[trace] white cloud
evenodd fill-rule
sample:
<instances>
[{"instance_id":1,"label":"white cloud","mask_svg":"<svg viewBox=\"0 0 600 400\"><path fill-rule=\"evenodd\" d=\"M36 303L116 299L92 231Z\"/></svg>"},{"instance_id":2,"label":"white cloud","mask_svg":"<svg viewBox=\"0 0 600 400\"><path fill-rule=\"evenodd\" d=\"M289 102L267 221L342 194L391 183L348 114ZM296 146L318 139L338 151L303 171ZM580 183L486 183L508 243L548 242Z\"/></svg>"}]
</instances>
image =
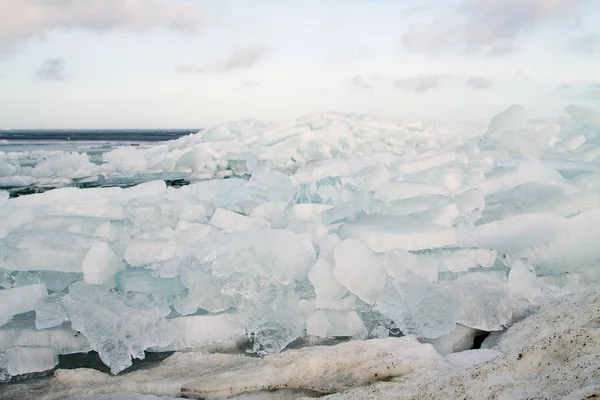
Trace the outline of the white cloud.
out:
<instances>
[{"instance_id":1,"label":"white cloud","mask_svg":"<svg viewBox=\"0 0 600 400\"><path fill-rule=\"evenodd\" d=\"M374 90L373 84L372 86L363 75L357 75L355 76L354 76L350 83L352 87L357 89L370 91Z\"/></svg>"},{"instance_id":2,"label":"white cloud","mask_svg":"<svg viewBox=\"0 0 600 400\"><path fill-rule=\"evenodd\" d=\"M159 27L180 31L189 32L194 30L199 26L201 14L199 8L192 3L182 0L0 0L0 8L3 18L0 24L0 47L9 48L21 41L33 37L40 37L51 31L56 30L82 29L100 32L104 32L119 28L137 31L144 31Z\"/></svg>"},{"instance_id":3,"label":"white cloud","mask_svg":"<svg viewBox=\"0 0 600 400\"><path fill-rule=\"evenodd\" d=\"M569 83L561 85L558 89L558 92L562 95L569 98L573 98L593 100L600 100L600 82L588 82L586 83L577 83L573 84Z\"/></svg>"},{"instance_id":4,"label":"white cloud","mask_svg":"<svg viewBox=\"0 0 600 400\"><path fill-rule=\"evenodd\" d=\"M570 15L582 6L585 0L464 0L454 16L436 19L423 24L412 24L402 38L402 44L405 49L415 52L432 54L449 51L464 51L476 53L485 53L489 55L501 55L514 51L514 42L519 36L546 21Z\"/></svg>"},{"instance_id":5,"label":"white cloud","mask_svg":"<svg viewBox=\"0 0 600 400\"><path fill-rule=\"evenodd\" d=\"M66 79L66 64L64 58L51 58L44 61L40 67L37 73L38 78L42 80L56 81L60 81Z\"/></svg>"},{"instance_id":6,"label":"white cloud","mask_svg":"<svg viewBox=\"0 0 600 400\"><path fill-rule=\"evenodd\" d=\"M441 85L441 81L450 76L446 74L420 74L413 77L408 78L398 79L394 81L393 86L397 89L401 89L410 90L416 93L423 93L439 87Z\"/></svg>"},{"instance_id":7,"label":"white cloud","mask_svg":"<svg viewBox=\"0 0 600 400\"><path fill-rule=\"evenodd\" d=\"M590 34L588 35L584 35L569 41L568 44L573 51L586 54L595 54L600 48L600 35L595 35Z\"/></svg>"},{"instance_id":8,"label":"white cloud","mask_svg":"<svg viewBox=\"0 0 600 400\"><path fill-rule=\"evenodd\" d=\"M214 63L204 64L200 64L196 63L180 65L176 67L176 71L180 73L199 73L222 72L253 67L267 55L267 47L263 45L251 45L249 46L239 46L234 48L231 52L228 57L223 60L218 61Z\"/></svg>"},{"instance_id":9,"label":"white cloud","mask_svg":"<svg viewBox=\"0 0 600 400\"><path fill-rule=\"evenodd\" d=\"M485 78L477 76L472 76L465 82L464 86L472 89L473 90L485 90L490 88L495 84L492 80Z\"/></svg>"}]
</instances>

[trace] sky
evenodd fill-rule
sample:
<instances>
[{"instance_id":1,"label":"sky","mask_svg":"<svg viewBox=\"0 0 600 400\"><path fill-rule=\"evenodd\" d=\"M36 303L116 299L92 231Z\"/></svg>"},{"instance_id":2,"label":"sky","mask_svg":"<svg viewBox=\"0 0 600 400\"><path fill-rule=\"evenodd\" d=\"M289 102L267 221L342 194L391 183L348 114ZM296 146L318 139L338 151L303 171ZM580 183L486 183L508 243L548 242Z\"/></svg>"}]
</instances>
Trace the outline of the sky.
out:
<instances>
[{"instance_id":1,"label":"sky","mask_svg":"<svg viewBox=\"0 0 600 400\"><path fill-rule=\"evenodd\" d=\"M69 128L201 128L231 120L251 118L275 120L323 111L360 113L441 121L484 121L513 104L523 104L536 116L558 116L569 103L600 111L600 0L75 0L0 0L0 109L0 128L64 129Z\"/></svg>"}]
</instances>

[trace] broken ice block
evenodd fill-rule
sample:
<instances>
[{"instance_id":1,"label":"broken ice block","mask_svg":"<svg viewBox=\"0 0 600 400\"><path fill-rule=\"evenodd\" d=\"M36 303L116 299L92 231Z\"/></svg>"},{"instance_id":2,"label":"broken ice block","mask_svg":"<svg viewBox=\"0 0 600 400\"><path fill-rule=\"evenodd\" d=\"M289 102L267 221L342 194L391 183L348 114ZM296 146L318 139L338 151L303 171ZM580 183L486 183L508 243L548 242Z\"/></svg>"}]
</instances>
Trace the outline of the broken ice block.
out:
<instances>
[{"instance_id":1,"label":"broken ice block","mask_svg":"<svg viewBox=\"0 0 600 400\"><path fill-rule=\"evenodd\" d=\"M379 295L385 284L387 276L380 260L362 241L354 239L346 239L336 246L334 253L335 263L333 270L333 274L338 281L356 295L362 300L369 304L373 304Z\"/></svg>"},{"instance_id":2,"label":"broken ice block","mask_svg":"<svg viewBox=\"0 0 600 400\"><path fill-rule=\"evenodd\" d=\"M220 314L218 315L204 315L180 317L167 320L169 328L173 333L174 337L173 343L161 350L179 351L189 349L205 346L214 343L242 337L245 333L236 316L231 314Z\"/></svg>"},{"instance_id":3,"label":"broken ice block","mask_svg":"<svg viewBox=\"0 0 600 400\"><path fill-rule=\"evenodd\" d=\"M147 240L137 239L129 241L125 249L124 255L124 259L131 267L142 267L153 263L167 260L173 258L177 255L177 246L175 240L163 239L158 238L153 240Z\"/></svg>"},{"instance_id":4,"label":"broken ice block","mask_svg":"<svg viewBox=\"0 0 600 400\"><path fill-rule=\"evenodd\" d=\"M388 202L426 195L446 195L447 191L446 188L440 185L433 185L417 182L413 182L391 181L393 182L388 182L379 187L375 193L375 199L385 202Z\"/></svg>"},{"instance_id":5,"label":"broken ice block","mask_svg":"<svg viewBox=\"0 0 600 400\"><path fill-rule=\"evenodd\" d=\"M12 376L46 371L54 368L58 363L58 356L55 349L50 347L22 347L16 346L6 350L4 357L0 358L0 368L4 367L8 373Z\"/></svg>"},{"instance_id":6,"label":"broken ice block","mask_svg":"<svg viewBox=\"0 0 600 400\"><path fill-rule=\"evenodd\" d=\"M221 293L226 281L222 279L199 269L183 269L180 274L181 283L188 289L187 295L175 300L174 305L176 309L181 315L185 315L195 313L199 308L212 313L220 312L229 309L235 305L232 297Z\"/></svg>"},{"instance_id":7,"label":"broken ice block","mask_svg":"<svg viewBox=\"0 0 600 400\"><path fill-rule=\"evenodd\" d=\"M333 301L341 299L347 292L349 290L337 280L333 272L333 264L324 258L319 258L308 272L308 277L313 286L318 298L323 301Z\"/></svg>"},{"instance_id":8,"label":"broken ice block","mask_svg":"<svg viewBox=\"0 0 600 400\"><path fill-rule=\"evenodd\" d=\"M532 300L542 296L542 284L538 281L534 266L523 260L517 260L512 264L508 279L508 287L509 289L510 293L527 300Z\"/></svg>"},{"instance_id":9,"label":"broken ice block","mask_svg":"<svg viewBox=\"0 0 600 400\"><path fill-rule=\"evenodd\" d=\"M569 230L569 222L564 218L560 218L548 213L536 213L532 214L524 214L478 226L473 231L467 232L459 238L458 244L465 247L470 247L494 249L505 252L514 252L523 249L527 247L550 242L560 237L564 231Z\"/></svg>"},{"instance_id":10,"label":"broken ice block","mask_svg":"<svg viewBox=\"0 0 600 400\"><path fill-rule=\"evenodd\" d=\"M362 339L366 338L367 334L366 328L362 320L356 311L317 310L307 319L307 334L324 337L353 337Z\"/></svg>"},{"instance_id":11,"label":"broken ice block","mask_svg":"<svg viewBox=\"0 0 600 400\"><path fill-rule=\"evenodd\" d=\"M73 330L67 322L59 326L41 330L37 329L34 323L34 318L30 316L17 316L10 322L0 328L0 353L13 346L22 346L27 347L32 346L51 347L56 349L58 354L84 353L92 350L88 341L84 335Z\"/></svg>"},{"instance_id":12,"label":"broken ice block","mask_svg":"<svg viewBox=\"0 0 600 400\"><path fill-rule=\"evenodd\" d=\"M68 316L61 302L62 294L53 294L49 296L41 298L38 302L35 309L35 323L36 329L45 329L60 326L63 322L68 321Z\"/></svg>"},{"instance_id":13,"label":"broken ice block","mask_svg":"<svg viewBox=\"0 0 600 400\"><path fill-rule=\"evenodd\" d=\"M402 250L391 250L385 253L383 264L384 264L387 274L392 277L398 277L409 271L418 275L430 282L436 281L438 276L438 266L435 259L418 255Z\"/></svg>"},{"instance_id":14,"label":"broken ice block","mask_svg":"<svg viewBox=\"0 0 600 400\"><path fill-rule=\"evenodd\" d=\"M114 275L120 270L126 268L122 261L118 258L109 245L105 242L99 242L92 245L92 246L86 255L82 263L83 281L90 283L100 285L114 286Z\"/></svg>"},{"instance_id":15,"label":"broken ice block","mask_svg":"<svg viewBox=\"0 0 600 400\"><path fill-rule=\"evenodd\" d=\"M0 219L0 238L4 238L11 232L34 221L36 216L33 210L29 208L22 208Z\"/></svg>"},{"instance_id":16,"label":"broken ice block","mask_svg":"<svg viewBox=\"0 0 600 400\"><path fill-rule=\"evenodd\" d=\"M214 213L209 224L218 228L232 232L244 231L258 229L268 229L272 225L267 221L242 215L238 213L221 208L217 208Z\"/></svg>"},{"instance_id":17,"label":"broken ice block","mask_svg":"<svg viewBox=\"0 0 600 400\"><path fill-rule=\"evenodd\" d=\"M456 280L450 283L450 287L453 292L455 297L458 298L461 304L460 309L461 313L456 320L459 323L468 327L485 331L498 331L503 329L511 323L512 315L512 306L509 294L507 282L498 277L495 273L470 273L460 277Z\"/></svg>"},{"instance_id":18,"label":"broken ice block","mask_svg":"<svg viewBox=\"0 0 600 400\"><path fill-rule=\"evenodd\" d=\"M83 282L76 282L69 287L69 293L62 298L63 305L67 311L72 324L73 329L80 331L88 338L93 349L97 351L102 361L110 368L112 373L116 374L132 365L131 357L142 359L146 356L143 351L150 347L165 347L171 343L173 338L167 327L165 317L170 313L170 309L164 301L157 301L145 295L137 293L119 294L105 287L98 286Z\"/></svg>"},{"instance_id":19,"label":"broken ice block","mask_svg":"<svg viewBox=\"0 0 600 400\"><path fill-rule=\"evenodd\" d=\"M160 298L168 298L171 296L175 296L185 289L178 277L166 278L157 277L153 276L152 271L142 268L130 268L116 275L118 287L121 291L129 292L136 292L154 295Z\"/></svg>"},{"instance_id":20,"label":"broken ice block","mask_svg":"<svg viewBox=\"0 0 600 400\"><path fill-rule=\"evenodd\" d=\"M10 320L12 316L18 314L35 310L39 300L47 296L47 291L44 283L30 285L0 290L0 326L4 325Z\"/></svg>"},{"instance_id":21,"label":"broken ice block","mask_svg":"<svg viewBox=\"0 0 600 400\"><path fill-rule=\"evenodd\" d=\"M291 214L292 218L300 220L309 221L313 221L317 218L320 213L329 209L334 206L324 204L312 203L304 203L302 204L294 204L291 209Z\"/></svg>"},{"instance_id":22,"label":"broken ice block","mask_svg":"<svg viewBox=\"0 0 600 400\"><path fill-rule=\"evenodd\" d=\"M460 312L460 304L448 293L441 287L427 281L412 272L408 272L403 275L388 282L374 305L374 310L392 319L400 330L406 335L414 335L427 338L436 338L444 335L455 329L456 319Z\"/></svg>"},{"instance_id":23,"label":"broken ice block","mask_svg":"<svg viewBox=\"0 0 600 400\"><path fill-rule=\"evenodd\" d=\"M6 237L5 241L9 250L4 259L4 268L8 270L19 271L35 270L39 271L44 270L66 272L80 272L83 260L93 244L102 241L97 237L89 235L72 233L61 230L43 230L29 231L15 232Z\"/></svg>"},{"instance_id":24,"label":"broken ice block","mask_svg":"<svg viewBox=\"0 0 600 400\"><path fill-rule=\"evenodd\" d=\"M417 221L404 217L374 216L368 216L344 225L340 230L340 237L360 239L375 252L385 252L394 249L417 250L447 246L456 244L456 234L454 229L434 224Z\"/></svg>"}]
</instances>

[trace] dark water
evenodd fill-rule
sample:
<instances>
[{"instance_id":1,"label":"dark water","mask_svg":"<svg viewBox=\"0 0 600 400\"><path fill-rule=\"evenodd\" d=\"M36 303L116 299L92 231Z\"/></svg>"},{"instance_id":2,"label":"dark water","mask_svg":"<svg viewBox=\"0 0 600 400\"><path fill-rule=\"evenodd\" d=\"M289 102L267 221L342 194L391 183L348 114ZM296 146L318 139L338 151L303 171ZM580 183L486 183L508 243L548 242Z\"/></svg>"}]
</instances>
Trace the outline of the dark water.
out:
<instances>
[{"instance_id":1,"label":"dark water","mask_svg":"<svg viewBox=\"0 0 600 400\"><path fill-rule=\"evenodd\" d=\"M119 141L134 142L163 141L175 139L182 136L198 132L198 129L167 129L163 130L123 129L108 130L90 129L85 130L6 130L0 131L0 140L17 141Z\"/></svg>"}]
</instances>

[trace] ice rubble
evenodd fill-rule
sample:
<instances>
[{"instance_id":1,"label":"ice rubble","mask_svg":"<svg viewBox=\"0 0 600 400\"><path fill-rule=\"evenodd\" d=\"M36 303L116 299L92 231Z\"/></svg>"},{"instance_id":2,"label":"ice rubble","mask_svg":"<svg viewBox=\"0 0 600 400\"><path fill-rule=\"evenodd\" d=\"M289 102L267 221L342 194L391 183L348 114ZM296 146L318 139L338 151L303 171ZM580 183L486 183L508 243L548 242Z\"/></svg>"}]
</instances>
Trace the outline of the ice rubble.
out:
<instances>
[{"instance_id":1,"label":"ice rubble","mask_svg":"<svg viewBox=\"0 0 600 400\"><path fill-rule=\"evenodd\" d=\"M248 357L238 354L210 354L199 352L180 352L151 367L112 377L91 369L57 370L53 378L41 383L8 385L4 387L7 398L42 398L52 400L77 395L100 399L99 394L111 394L114 399L140 398L144 395L187 397L196 395L206 399L230 398L251 399L310 399L334 392L325 398L345 400L378 399L464 398L471 399L562 398L583 399L598 393L598 356L600 349L600 324L598 318L600 295L597 287L545 300L540 306L538 312L511 326L493 349L465 350L442 356L431 344L424 344L411 337L356 341L329 346L306 347L260 358ZM466 336L462 327L458 336Z\"/></svg>"},{"instance_id":2,"label":"ice rubble","mask_svg":"<svg viewBox=\"0 0 600 400\"><path fill-rule=\"evenodd\" d=\"M67 187L10 199L3 195L0 206L0 333L11 331L20 342L2 344L7 352L11 347L52 347L58 352L96 350L114 374L124 370L147 351L194 349L246 335L252 339L252 351L262 356L277 353L303 335L363 338L387 337L391 329L433 343L442 353L465 347L475 331L502 331L544 300L599 280L598 224L600 220L600 173L597 147L600 130L597 113L571 107L559 121L528 121L525 110L515 106L494 118L485 132L469 126L432 126L386 121L364 116L320 114L277 125L248 121L231 123L152 147L120 148L105 154L105 164L87 164L82 156L64 155L32 167L3 167L10 179L90 179L97 175L109 177L182 173L190 184L179 188L168 187L164 181L149 181L130 188L111 187L82 189ZM79 330L70 344L55 336ZM32 334L34 323L43 337ZM14 159L2 155L3 164Z\"/></svg>"}]
</instances>

